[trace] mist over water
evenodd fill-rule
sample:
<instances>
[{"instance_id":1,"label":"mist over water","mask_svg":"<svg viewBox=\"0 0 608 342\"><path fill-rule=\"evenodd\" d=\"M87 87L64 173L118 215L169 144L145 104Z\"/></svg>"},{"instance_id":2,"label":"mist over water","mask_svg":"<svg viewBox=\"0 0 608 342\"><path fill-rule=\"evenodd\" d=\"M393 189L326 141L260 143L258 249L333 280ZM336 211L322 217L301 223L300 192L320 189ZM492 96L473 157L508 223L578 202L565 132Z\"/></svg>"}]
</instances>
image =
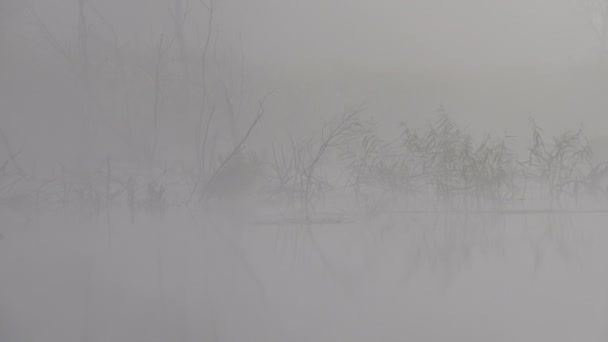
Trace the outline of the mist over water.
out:
<instances>
[{"instance_id":1,"label":"mist over water","mask_svg":"<svg viewBox=\"0 0 608 342\"><path fill-rule=\"evenodd\" d=\"M574 341L608 340L608 283L605 222L608 216L608 127L607 1L601 0L425 1L159 0L0 0L0 341Z\"/></svg>"}]
</instances>

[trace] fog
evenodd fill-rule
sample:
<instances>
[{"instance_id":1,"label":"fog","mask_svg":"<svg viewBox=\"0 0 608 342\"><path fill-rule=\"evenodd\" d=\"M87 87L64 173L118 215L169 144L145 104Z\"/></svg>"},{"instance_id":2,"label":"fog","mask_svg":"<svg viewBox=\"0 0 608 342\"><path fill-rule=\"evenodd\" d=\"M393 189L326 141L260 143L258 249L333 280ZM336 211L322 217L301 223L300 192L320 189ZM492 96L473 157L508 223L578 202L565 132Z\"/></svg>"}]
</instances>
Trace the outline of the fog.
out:
<instances>
[{"instance_id":1,"label":"fog","mask_svg":"<svg viewBox=\"0 0 608 342\"><path fill-rule=\"evenodd\" d=\"M434 0L308 0L0 0L0 341L467 341L602 341L608 339L608 282L605 221L608 217L608 4L606 0L468 0L457 2Z\"/></svg>"}]
</instances>

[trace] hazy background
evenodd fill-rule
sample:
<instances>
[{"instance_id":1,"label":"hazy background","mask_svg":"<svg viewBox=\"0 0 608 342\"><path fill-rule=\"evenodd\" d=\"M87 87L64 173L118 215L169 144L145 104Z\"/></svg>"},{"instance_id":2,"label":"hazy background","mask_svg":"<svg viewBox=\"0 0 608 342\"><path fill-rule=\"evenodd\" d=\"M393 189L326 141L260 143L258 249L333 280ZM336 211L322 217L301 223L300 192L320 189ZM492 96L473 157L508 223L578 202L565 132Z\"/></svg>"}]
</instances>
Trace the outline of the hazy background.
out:
<instances>
[{"instance_id":1,"label":"hazy background","mask_svg":"<svg viewBox=\"0 0 608 342\"><path fill-rule=\"evenodd\" d=\"M365 114L390 127L402 120L421 126L441 108L462 125L479 134L504 132L522 136L533 117L550 133L585 125L590 136L602 136L606 124L606 77L601 55L601 3L570 0L502 1L469 0L456 2L436 1L236 1L215 1L211 40L216 60L224 61L242 80L245 95L239 112L254 112L255 104L266 92L275 91L266 105L267 119L262 129L275 136L313 126L347 106L363 106ZM1 125L9 130L13 144L30 150L23 155L49 155L77 143L75 123L82 115L85 97L72 68L58 47L77 57L78 6L76 1L2 1L0 79L2 102ZM135 131L148 123L145 111L151 112L156 51L161 33L166 42L176 37L172 15L175 1L88 1L84 9L90 36L88 43L96 106L94 115L100 141L114 140L117 133L100 125L125 126L119 119L129 115ZM208 11L197 1L183 1L185 49L190 65L191 92L189 106L192 114L179 114L168 95L161 95L161 146L177 145L183 151L188 130L198 111L201 53L207 28ZM161 76L163 94L179 82L179 46L174 40L168 52ZM144 145L144 132L135 133L135 140ZM132 101L128 110L123 101Z\"/></svg>"}]
</instances>

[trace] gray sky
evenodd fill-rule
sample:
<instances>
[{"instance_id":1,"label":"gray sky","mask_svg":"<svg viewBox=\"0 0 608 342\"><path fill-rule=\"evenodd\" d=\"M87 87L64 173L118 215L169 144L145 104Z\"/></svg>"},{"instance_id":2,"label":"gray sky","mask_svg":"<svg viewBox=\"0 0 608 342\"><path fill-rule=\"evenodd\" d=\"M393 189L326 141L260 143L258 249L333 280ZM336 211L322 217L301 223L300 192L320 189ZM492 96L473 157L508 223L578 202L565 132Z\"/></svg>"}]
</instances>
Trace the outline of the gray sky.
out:
<instances>
[{"instance_id":1,"label":"gray sky","mask_svg":"<svg viewBox=\"0 0 608 342\"><path fill-rule=\"evenodd\" d=\"M595 43L588 25L588 15L579 2L570 0L519 0L505 1L491 0L439 1L435 0L425 1L415 0L403 1L389 0L367 1L359 0L303 1L260 0L226 4L235 15L235 20L242 29L248 52L259 58L281 59L285 62L312 63L329 60L338 63L349 63L375 66L404 65L487 67L526 64L568 63L589 57Z\"/></svg>"},{"instance_id":2,"label":"gray sky","mask_svg":"<svg viewBox=\"0 0 608 342\"><path fill-rule=\"evenodd\" d=\"M465 0L461 1L417 0L378 0L374 1L354 0L308 1L286 0L215 0L216 12L216 29L229 37L240 36L248 57L260 63L311 65L328 62L370 66L374 67L392 65L426 66L487 67L527 64L569 63L586 59L596 52L597 44L590 26L590 18L581 1L573 0ZM171 31L172 25L169 13L174 1L110 0L89 0L117 30L126 42L142 41L149 44L155 41L159 33ZM76 25L74 1L60 0L28 0L30 4L58 30L68 33ZM189 13L190 37L194 42L205 26L203 9L199 1L187 0L185 6ZM95 29L103 31L103 24L98 22Z\"/></svg>"}]
</instances>

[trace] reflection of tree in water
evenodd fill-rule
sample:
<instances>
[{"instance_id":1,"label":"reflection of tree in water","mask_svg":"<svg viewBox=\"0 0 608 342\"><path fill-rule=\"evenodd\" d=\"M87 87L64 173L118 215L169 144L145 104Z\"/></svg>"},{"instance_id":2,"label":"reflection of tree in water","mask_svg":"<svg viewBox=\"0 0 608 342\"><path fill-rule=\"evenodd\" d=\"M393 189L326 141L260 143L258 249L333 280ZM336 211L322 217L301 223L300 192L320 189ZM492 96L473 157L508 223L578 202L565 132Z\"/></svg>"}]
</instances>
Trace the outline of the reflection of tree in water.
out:
<instances>
[{"instance_id":1,"label":"reflection of tree in water","mask_svg":"<svg viewBox=\"0 0 608 342\"><path fill-rule=\"evenodd\" d=\"M403 273L406 278L422 273L427 273L448 280L456 274L470 268L475 261L495 258L504 259L515 257L522 253L535 274L541 271L546 263L557 258L562 261L579 261L580 253L585 245L586 239L584 230L577 226L575 218L568 214L513 215L444 213L429 217L408 217L392 218L380 234L383 248L399 249Z\"/></svg>"},{"instance_id":2,"label":"reflection of tree in water","mask_svg":"<svg viewBox=\"0 0 608 342\"><path fill-rule=\"evenodd\" d=\"M550 213L545 215L540 215L534 218L533 225L526 218L526 222L522 227L522 241L528 244L533 257L533 270L534 274L538 273L547 262L553 258L558 258L562 261L566 262L571 261L579 261L581 249L584 247L585 239L583 227L577 225L574 219L571 215L563 214L554 214Z\"/></svg>"},{"instance_id":3,"label":"reflection of tree in water","mask_svg":"<svg viewBox=\"0 0 608 342\"><path fill-rule=\"evenodd\" d=\"M503 217L491 215L477 215L444 213L428 219L428 223L418 223L406 228L401 238L405 244L403 251L404 255L403 263L404 273L408 277L420 272L427 272L447 279L470 266L474 258L481 257L485 258L504 255L506 247L505 228L506 223Z\"/></svg>"}]
</instances>

